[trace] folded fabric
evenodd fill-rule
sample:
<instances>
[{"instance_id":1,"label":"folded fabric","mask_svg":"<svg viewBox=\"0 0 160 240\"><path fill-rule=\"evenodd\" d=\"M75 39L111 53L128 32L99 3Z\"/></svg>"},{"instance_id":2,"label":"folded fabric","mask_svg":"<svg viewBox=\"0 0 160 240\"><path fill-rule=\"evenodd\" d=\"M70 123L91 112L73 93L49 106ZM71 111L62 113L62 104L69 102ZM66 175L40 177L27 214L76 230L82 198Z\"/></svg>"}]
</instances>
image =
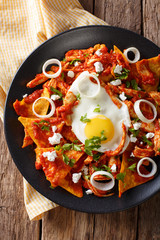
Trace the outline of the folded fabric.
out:
<instances>
[{"instance_id":1,"label":"folded fabric","mask_svg":"<svg viewBox=\"0 0 160 240\"><path fill-rule=\"evenodd\" d=\"M1 21L0 36L0 108L0 116L3 121L3 114L6 95L12 80L18 68L31 51L43 42L55 35L66 30L85 25L99 25L97 24L107 25L104 21L96 17L84 10L78 0L25 0L21 1L17 0L2 0L0 4L0 17ZM30 186L28 182L24 179L24 198L25 204L30 220L37 220L42 218L43 213L57 206L57 205L43 196Z\"/></svg>"}]
</instances>

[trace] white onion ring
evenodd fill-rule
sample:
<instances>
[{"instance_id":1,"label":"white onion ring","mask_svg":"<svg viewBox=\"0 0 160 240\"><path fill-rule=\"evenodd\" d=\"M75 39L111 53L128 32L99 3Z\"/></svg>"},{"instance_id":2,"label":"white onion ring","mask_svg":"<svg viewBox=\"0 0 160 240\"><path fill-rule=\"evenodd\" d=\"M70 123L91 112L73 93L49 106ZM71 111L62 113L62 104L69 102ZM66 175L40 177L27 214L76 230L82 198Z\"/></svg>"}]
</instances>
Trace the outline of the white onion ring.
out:
<instances>
[{"instance_id":1,"label":"white onion ring","mask_svg":"<svg viewBox=\"0 0 160 240\"><path fill-rule=\"evenodd\" d=\"M139 99L141 100L137 100L134 104L134 110L138 117L141 121L146 123L150 123L154 121L157 115L157 111L155 106L150 102L144 99ZM140 104L141 102L145 102L146 103L150 106L151 106L154 114L154 117L152 119L148 119L145 117L144 116L141 111L140 108Z\"/></svg>"},{"instance_id":2,"label":"white onion ring","mask_svg":"<svg viewBox=\"0 0 160 240\"><path fill-rule=\"evenodd\" d=\"M122 154L127 148L130 142L130 136L129 138L128 134L126 134L126 138L124 146L122 150L119 154Z\"/></svg>"},{"instance_id":3,"label":"white onion ring","mask_svg":"<svg viewBox=\"0 0 160 240\"><path fill-rule=\"evenodd\" d=\"M126 58L129 63L137 63L135 62L139 61L140 57L140 53L138 49L134 47L129 47L131 48L126 48L128 49L124 50L124 54ZM134 60L130 60L128 57L127 53L130 52L130 51L134 53L135 55L135 56Z\"/></svg>"},{"instance_id":4,"label":"white onion ring","mask_svg":"<svg viewBox=\"0 0 160 240\"><path fill-rule=\"evenodd\" d=\"M49 78L55 78L59 76L61 72L62 68L61 63L58 59L50 59L48 60L43 64L42 71L45 76ZM47 72L45 71L48 65L50 65L51 64L57 64L59 67L59 69L56 73L52 74L47 74Z\"/></svg>"},{"instance_id":5,"label":"white onion ring","mask_svg":"<svg viewBox=\"0 0 160 240\"><path fill-rule=\"evenodd\" d=\"M147 178L150 177L154 176L157 171L157 166L155 162L150 158L149 157L145 157L143 158L138 162L137 167L137 171L139 176ZM152 163L152 171L148 174L142 174L139 169L141 165L142 165L144 160L147 160Z\"/></svg>"},{"instance_id":6,"label":"white onion ring","mask_svg":"<svg viewBox=\"0 0 160 240\"><path fill-rule=\"evenodd\" d=\"M40 118L48 118L52 116L54 114L55 110L55 106L53 102L50 98L46 97L39 97L39 98L35 100L32 106L32 110L35 115ZM50 113L49 113L46 115L40 115L36 113L34 109L35 107L36 102L40 99L44 99L48 100L51 105L51 109Z\"/></svg>"},{"instance_id":7,"label":"white onion ring","mask_svg":"<svg viewBox=\"0 0 160 240\"><path fill-rule=\"evenodd\" d=\"M99 94L100 90L100 82L98 78L96 78L98 77L86 71L84 72L80 75L78 76L79 80L77 88L78 88L78 92L84 96L89 98L93 98ZM86 95L82 92L81 91L79 88L80 83L86 78L84 77L88 77L86 76L94 78L96 80L97 84L97 89L96 93L95 93L92 95Z\"/></svg>"},{"instance_id":8,"label":"white onion ring","mask_svg":"<svg viewBox=\"0 0 160 240\"><path fill-rule=\"evenodd\" d=\"M107 191L113 188L115 184L115 180L112 174L108 172L104 171L98 171L94 172L91 176L90 181L93 186L97 189L104 191ZM98 182L94 180L94 177L98 175L106 175L106 176L111 178L111 181L106 183Z\"/></svg>"}]
</instances>

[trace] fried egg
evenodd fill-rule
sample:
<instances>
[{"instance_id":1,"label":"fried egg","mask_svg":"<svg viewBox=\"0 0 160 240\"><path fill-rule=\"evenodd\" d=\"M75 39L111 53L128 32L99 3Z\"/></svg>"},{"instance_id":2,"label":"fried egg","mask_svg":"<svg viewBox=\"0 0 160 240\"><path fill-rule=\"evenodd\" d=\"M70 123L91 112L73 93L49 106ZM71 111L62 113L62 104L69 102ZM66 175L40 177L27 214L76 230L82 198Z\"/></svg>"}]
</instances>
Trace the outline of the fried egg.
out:
<instances>
[{"instance_id":1,"label":"fried egg","mask_svg":"<svg viewBox=\"0 0 160 240\"><path fill-rule=\"evenodd\" d=\"M108 150L114 151L119 145L123 134L122 125L123 122L127 128L131 125L130 118L127 106L119 100L122 105L120 109L114 104L104 88L90 80L89 72L82 72L76 79L71 86L69 90L71 92L75 95L80 95L80 99L78 105L74 106L72 112L72 130L80 141L84 144L86 139L90 139L95 136L101 137L102 130L106 140L101 142L101 147L97 151L101 152L110 151ZM122 151L124 151L128 145L129 141L129 137L127 135L125 145ZM80 121L84 119L90 119L86 121Z\"/></svg>"}]
</instances>

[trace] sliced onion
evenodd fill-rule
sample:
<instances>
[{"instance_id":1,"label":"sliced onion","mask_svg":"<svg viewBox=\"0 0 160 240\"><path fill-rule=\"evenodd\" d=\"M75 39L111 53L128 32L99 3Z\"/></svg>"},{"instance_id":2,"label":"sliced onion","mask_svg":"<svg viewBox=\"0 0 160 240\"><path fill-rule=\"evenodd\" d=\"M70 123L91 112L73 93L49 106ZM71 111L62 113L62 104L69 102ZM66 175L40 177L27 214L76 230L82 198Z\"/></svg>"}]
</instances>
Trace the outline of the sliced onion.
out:
<instances>
[{"instance_id":1,"label":"sliced onion","mask_svg":"<svg viewBox=\"0 0 160 240\"><path fill-rule=\"evenodd\" d=\"M99 94L100 90L100 82L96 75L90 73L86 71L82 73L77 77L79 78L78 81L78 92L84 96L88 98L92 98L97 96ZM87 95L82 92L79 87L81 83L82 85L84 80L85 82L86 77L91 77L95 79L97 83L97 91L95 93L91 95Z\"/></svg>"},{"instance_id":2,"label":"sliced onion","mask_svg":"<svg viewBox=\"0 0 160 240\"><path fill-rule=\"evenodd\" d=\"M150 177L154 176L157 171L157 166L155 162L150 158L149 157L145 157L143 158L138 162L137 167L137 171L139 176L147 178ZM152 163L152 169L150 173L148 174L142 174L139 169L141 168L139 167L143 164L143 160L144 161L147 160Z\"/></svg>"},{"instance_id":3,"label":"sliced onion","mask_svg":"<svg viewBox=\"0 0 160 240\"><path fill-rule=\"evenodd\" d=\"M134 110L136 113L138 117L141 121L146 123L150 123L154 121L157 115L157 111L155 106L150 102L144 99L139 99L141 100L137 100L134 104ZM140 109L140 104L141 102L145 102L146 103L150 106L151 106L152 110L153 110L154 116L152 119L147 119L143 114Z\"/></svg>"},{"instance_id":4,"label":"sliced onion","mask_svg":"<svg viewBox=\"0 0 160 240\"><path fill-rule=\"evenodd\" d=\"M129 47L131 48L126 48L128 49L124 50L124 54L129 63L137 63L135 62L139 61L140 57L140 53L138 49L134 47ZM127 52L133 52L135 56L136 57L132 60L129 59L127 54L129 53Z\"/></svg>"},{"instance_id":5,"label":"sliced onion","mask_svg":"<svg viewBox=\"0 0 160 240\"><path fill-rule=\"evenodd\" d=\"M122 154L127 148L130 142L130 136L129 138L128 134L126 134L126 138L124 146L122 150L119 154Z\"/></svg>"},{"instance_id":6,"label":"sliced onion","mask_svg":"<svg viewBox=\"0 0 160 240\"><path fill-rule=\"evenodd\" d=\"M35 115L40 118L48 118L52 116L54 114L55 110L55 106L53 102L50 98L46 97L39 97L39 98L35 100L32 106L32 110ZM41 100L39 99L44 99L48 100L51 105L51 109L50 113L49 113L46 115L40 115L36 113L34 107L35 109L35 105L38 100Z\"/></svg>"},{"instance_id":7,"label":"sliced onion","mask_svg":"<svg viewBox=\"0 0 160 240\"><path fill-rule=\"evenodd\" d=\"M115 180L112 174L108 172L104 171L98 171L94 172L91 176L90 181L93 186L98 189L103 191L107 191L113 188L115 184ZM98 182L94 180L94 177L98 175L104 175L112 179L111 180L111 181L106 183Z\"/></svg>"},{"instance_id":8,"label":"sliced onion","mask_svg":"<svg viewBox=\"0 0 160 240\"><path fill-rule=\"evenodd\" d=\"M61 63L58 59L50 59L46 61L43 66L42 69L44 75L49 78L55 78L59 76L61 72L62 68ZM52 74L47 74L46 69L50 64L57 64L59 67L59 69L56 73Z\"/></svg>"}]
</instances>

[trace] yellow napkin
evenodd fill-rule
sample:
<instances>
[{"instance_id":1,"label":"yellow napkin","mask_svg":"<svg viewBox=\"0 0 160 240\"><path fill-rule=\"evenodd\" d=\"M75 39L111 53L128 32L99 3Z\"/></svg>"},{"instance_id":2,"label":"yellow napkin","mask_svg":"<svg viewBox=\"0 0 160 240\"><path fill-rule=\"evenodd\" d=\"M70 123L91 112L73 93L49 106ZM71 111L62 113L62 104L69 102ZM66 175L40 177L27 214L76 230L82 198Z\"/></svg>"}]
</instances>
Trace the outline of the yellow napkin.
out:
<instances>
[{"instance_id":1,"label":"yellow napkin","mask_svg":"<svg viewBox=\"0 0 160 240\"><path fill-rule=\"evenodd\" d=\"M83 9L78 0L25 0L21 1L17 0L2 0L0 3L0 17L1 21L0 34L0 116L3 121L3 114L6 95L12 80L19 66L30 53L35 48L40 44L49 38L63 31L80 26L87 25L99 25L97 24L107 25L103 20L99 19ZM25 204L30 220L37 220L42 218L43 213L57 206L57 205L44 197L28 184L28 183L24 178L24 198Z\"/></svg>"}]
</instances>

